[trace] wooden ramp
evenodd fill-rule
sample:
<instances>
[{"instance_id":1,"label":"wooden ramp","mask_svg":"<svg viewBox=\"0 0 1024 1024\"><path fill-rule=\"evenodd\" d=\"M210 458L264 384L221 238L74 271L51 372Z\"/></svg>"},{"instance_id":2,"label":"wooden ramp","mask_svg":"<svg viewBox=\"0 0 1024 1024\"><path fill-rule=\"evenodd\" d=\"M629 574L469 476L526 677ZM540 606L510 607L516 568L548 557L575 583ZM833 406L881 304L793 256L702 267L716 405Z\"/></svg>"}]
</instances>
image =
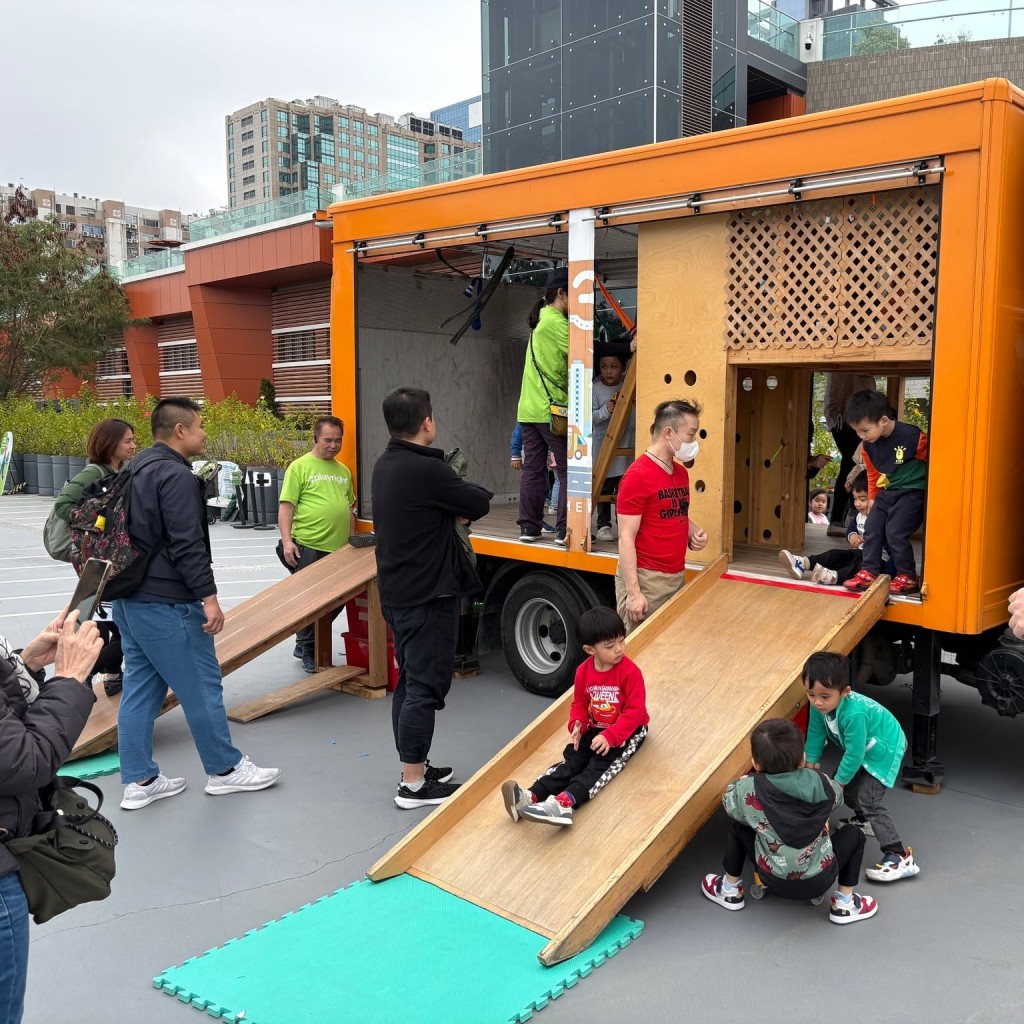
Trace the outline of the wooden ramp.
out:
<instances>
[{"instance_id":1,"label":"wooden ramp","mask_svg":"<svg viewBox=\"0 0 1024 1024\"><path fill-rule=\"evenodd\" d=\"M226 613L224 630L216 637L216 651L225 677L310 623L316 623L316 656L318 673L229 711L232 720L246 722L323 689L341 689L365 696L372 692L384 695L386 684L386 633L375 583L376 565L374 549L346 546L299 572L284 579ZM368 589L370 596L370 670L332 665L331 614L344 602ZM97 703L69 761L107 750L115 740L119 697L107 698L100 684L96 684ZM160 714L177 706L178 700L169 692Z\"/></svg>"},{"instance_id":2,"label":"wooden ramp","mask_svg":"<svg viewBox=\"0 0 1024 1024\"><path fill-rule=\"evenodd\" d=\"M367 873L376 882L405 871L550 938L539 959L549 965L571 957L587 946L637 890L651 886L716 808L726 784L749 768L749 732L764 717L793 716L805 700L800 678L803 661L817 648L848 653L881 615L888 592L888 578L882 577L862 597L730 578L722 556L628 639L628 653L644 671L651 722L648 739L620 778L581 811L572 828L557 828L522 821L513 825L504 810L498 788L510 777L526 786L562 755L571 693L564 695Z\"/></svg>"}]
</instances>

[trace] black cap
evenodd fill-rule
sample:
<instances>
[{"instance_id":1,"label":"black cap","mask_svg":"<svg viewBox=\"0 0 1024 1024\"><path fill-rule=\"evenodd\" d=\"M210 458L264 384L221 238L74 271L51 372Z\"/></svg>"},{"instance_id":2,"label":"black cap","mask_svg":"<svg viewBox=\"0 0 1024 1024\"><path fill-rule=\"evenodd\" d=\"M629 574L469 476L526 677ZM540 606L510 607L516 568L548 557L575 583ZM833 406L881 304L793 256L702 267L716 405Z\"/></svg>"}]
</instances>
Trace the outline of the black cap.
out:
<instances>
[{"instance_id":1,"label":"black cap","mask_svg":"<svg viewBox=\"0 0 1024 1024\"><path fill-rule=\"evenodd\" d=\"M568 269L565 267L552 269L548 274L546 282L546 290L550 290L559 288L568 291Z\"/></svg>"}]
</instances>

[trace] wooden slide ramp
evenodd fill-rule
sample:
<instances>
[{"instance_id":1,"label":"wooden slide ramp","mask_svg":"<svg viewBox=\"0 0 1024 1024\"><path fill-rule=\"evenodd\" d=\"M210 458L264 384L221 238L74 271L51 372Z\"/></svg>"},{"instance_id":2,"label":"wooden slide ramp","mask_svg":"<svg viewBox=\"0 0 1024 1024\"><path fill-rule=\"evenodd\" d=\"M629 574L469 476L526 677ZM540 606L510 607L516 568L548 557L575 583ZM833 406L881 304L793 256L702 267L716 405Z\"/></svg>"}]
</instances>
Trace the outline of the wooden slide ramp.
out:
<instances>
[{"instance_id":1,"label":"wooden slide ramp","mask_svg":"<svg viewBox=\"0 0 1024 1024\"><path fill-rule=\"evenodd\" d=\"M318 623L316 644L318 672L228 712L231 719L246 722L323 689L343 689L361 694L368 690L386 691L386 637L375 584L376 564L374 549L346 546L294 575L289 576L227 612L223 631L216 637L216 651L225 677L310 623ZM344 602L369 589L371 605L370 624L371 670L331 665L330 615ZM107 750L115 740L119 697L107 698L100 683L95 685L97 703L69 761ZM161 715L179 704L173 693L169 693L161 710ZM322 620L328 628L319 628Z\"/></svg>"},{"instance_id":2,"label":"wooden slide ramp","mask_svg":"<svg viewBox=\"0 0 1024 1024\"><path fill-rule=\"evenodd\" d=\"M628 652L644 672L651 722L648 740L623 772L593 803L584 806L570 829L508 819L498 789L510 777L525 787L562 756L571 691L558 700L367 873L376 882L406 871L549 938L539 958L549 966L583 950L637 890L649 889L718 805L726 784L749 768L749 732L764 717L792 717L805 701L800 672L808 655L819 648L848 653L881 615L888 592L888 577L882 577L861 597L761 583L729 576L724 556L713 563L628 639Z\"/></svg>"}]
</instances>

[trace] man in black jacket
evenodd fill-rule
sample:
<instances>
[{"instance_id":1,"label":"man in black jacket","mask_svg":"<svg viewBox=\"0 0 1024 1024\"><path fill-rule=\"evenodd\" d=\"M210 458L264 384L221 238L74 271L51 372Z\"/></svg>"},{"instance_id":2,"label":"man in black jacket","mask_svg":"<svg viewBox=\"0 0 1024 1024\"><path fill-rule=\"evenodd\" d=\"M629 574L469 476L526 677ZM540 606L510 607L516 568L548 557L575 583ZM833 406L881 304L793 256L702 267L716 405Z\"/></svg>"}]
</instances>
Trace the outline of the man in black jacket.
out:
<instances>
[{"instance_id":1,"label":"man in black jacket","mask_svg":"<svg viewBox=\"0 0 1024 1024\"><path fill-rule=\"evenodd\" d=\"M382 411L392 440L374 466L371 488L378 575L384 615L393 632L399 675L392 706L393 730L403 773L394 802L403 809L442 803L458 786L449 783L453 770L429 765L428 760L434 727L435 712L442 709L452 681L457 642L460 599L483 590L456 532L456 518L474 521L489 512L490 491L460 479L445 461L443 449L431 447L437 434L428 392L414 388L399 388L385 398Z\"/></svg>"},{"instance_id":2,"label":"man in black jacket","mask_svg":"<svg viewBox=\"0 0 1024 1024\"><path fill-rule=\"evenodd\" d=\"M201 482L192 473L188 459L202 454L206 437L198 404L184 398L169 398L159 402L150 416L154 445L131 460L132 482L128 529L133 544L152 553L140 588L127 597L113 602L113 617L121 633L125 660L123 691L117 716L122 780L126 787L120 807L131 811L184 791L187 781L162 775L152 753L154 723L169 687L179 700L208 778L204 792L213 795L262 790L276 783L281 770L259 768L232 744L223 699L222 675L212 639L224 626L211 565L211 551Z\"/></svg>"}]
</instances>

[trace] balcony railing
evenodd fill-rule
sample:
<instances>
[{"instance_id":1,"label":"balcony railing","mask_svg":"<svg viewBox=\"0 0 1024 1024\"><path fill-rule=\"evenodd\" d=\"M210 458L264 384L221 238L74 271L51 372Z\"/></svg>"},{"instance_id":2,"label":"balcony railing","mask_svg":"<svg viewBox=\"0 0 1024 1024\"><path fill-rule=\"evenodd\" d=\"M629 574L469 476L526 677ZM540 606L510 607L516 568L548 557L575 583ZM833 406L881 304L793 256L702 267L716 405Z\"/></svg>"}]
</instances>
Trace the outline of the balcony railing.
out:
<instances>
[{"instance_id":1,"label":"balcony railing","mask_svg":"<svg viewBox=\"0 0 1024 1024\"><path fill-rule=\"evenodd\" d=\"M112 268L112 272L122 280L155 271L172 269L184 266L184 253L179 249L169 249L150 253L133 259L122 261L119 266Z\"/></svg>"},{"instance_id":2,"label":"balcony railing","mask_svg":"<svg viewBox=\"0 0 1024 1024\"><path fill-rule=\"evenodd\" d=\"M798 46L799 22L773 6L761 0L747 0L747 32L748 36L780 51L795 59L799 58Z\"/></svg>"},{"instance_id":3,"label":"balcony railing","mask_svg":"<svg viewBox=\"0 0 1024 1024\"><path fill-rule=\"evenodd\" d=\"M189 227L190 241L194 242L276 222L300 215L326 209L334 199L329 189L310 188L271 200L251 205L211 217L192 221Z\"/></svg>"},{"instance_id":4,"label":"balcony railing","mask_svg":"<svg viewBox=\"0 0 1024 1024\"><path fill-rule=\"evenodd\" d=\"M337 189L336 193L341 200L361 199L374 195L459 180L482 173L482 149L476 148L456 155L442 156L406 170L389 172L358 180Z\"/></svg>"},{"instance_id":5,"label":"balcony railing","mask_svg":"<svg viewBox=\"0 0 1024 1024\"><path fill-rule=\"evenodd\" d=\"M927 0L925 2L889 9L834 15L824 19L823 56L827 60L959 42L1014 38L1024 35L1024 0Z\"/></svg>"}]
</instances>

